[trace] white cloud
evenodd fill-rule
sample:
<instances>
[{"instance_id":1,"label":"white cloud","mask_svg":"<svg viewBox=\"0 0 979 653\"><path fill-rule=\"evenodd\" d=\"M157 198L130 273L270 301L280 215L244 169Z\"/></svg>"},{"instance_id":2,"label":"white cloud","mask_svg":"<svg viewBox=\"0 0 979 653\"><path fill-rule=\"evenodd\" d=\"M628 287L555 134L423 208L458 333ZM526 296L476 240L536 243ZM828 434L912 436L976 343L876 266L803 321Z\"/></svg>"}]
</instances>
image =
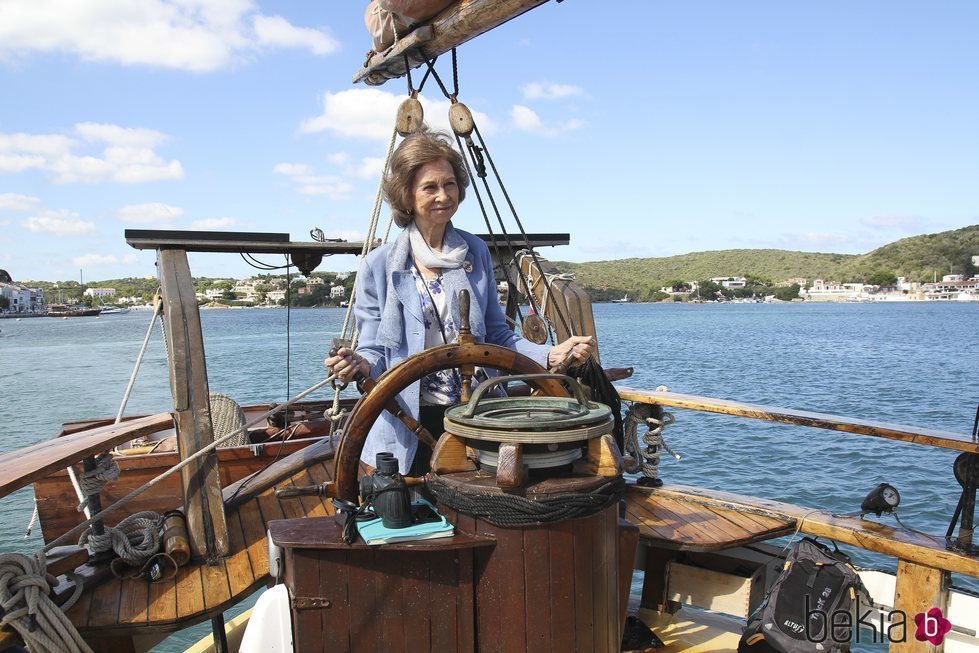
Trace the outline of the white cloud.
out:
<instances>
[{"instance_id":1,"label":"white cloud","mask_svg":"<svg viewBox=\"0 0 979 653\"><path fill-rule=\"evenodd\" d=\"M57 236L74 236L95 234L95 223L81 220L78 213L66 210L57 211L44 211L23 221L22 225L30 231L40 233L46 233Z\"/></svg>"},{"instance_id":2,"label":"white cloud","mask_svg":"<svg viewBox=\"0 0 979 653\"><path fill-rule=\"evenodd\" d=\"M312 168L305 164L281 163L274 166L273 172L289 176L312 175Z\"/></svg>"},{"instance_id":3,"label":"white cloud","mask_svg":"<svg viewBox=\"0 0 979 653\"><path fill-rule=\"evenodd\" d=\"M137 205L126 205L117 210L119 221L129 224L167 227L184 215L184 210L161 203L149 203Z\"/></svg>"},{"instance_id":4,"label":"white cloud","mask_svg":"<svg viewBox=\"0 0 979 653\"><path fill-rule=\"evenodd\" d=\"M324 131L343 136L379 140L388 140L393 130L398 107L405 99L404 95L371 88L367 89L350 89L335 93L326 93L323 101L324 109L322 114L302 121L298 130L307 133ZM421 97L426 123L433 128L451 133L448 117L449 100L432 100ZM476 111L469 107L482 134L489 134L495 131L495 125L486 114Z\"/></svg>"},{"instance_id":5,"label":"white cloud","mask_svg":"<svg viewBox=\"0 0 979 653\"><path fill-rule=\"evenodd\" d=\"M80 268L104 267L122 265L130 265L136 263L138 259L135 254L126 255L121 257L113 255L95 254L94 253L77 256L72 259L73 263Z\"/></svg>"},{"instance_id":6,"label":"white cloud","mask_svg":"<svg viewBox=\"0 0 979 653\"><path fill-rule=\"evenodd\" d=\"M518 129L550 137L554 137L566 132L581 129L586 123L579 119L573 119L559 123L554 126L547 126L536 112L528 107L521 105L514 105L510 114L512 122Z\"/></svg>"},{"instance_id":7,"label":"white cloud","mask_svg":"<svg viewBox=\"0 0 979 653\"><path fill-rule=\"evenodd\" d=\"M191 223L191 229L196 230L221 230L230 228L236 224L236 219L229 217L224 217L222 218L213 218L198 220Z\"/></svg>"},{"instance_id":8,"label":"white cloud","mask_svg":"<svg viewBox=\"0 0 979 653\"><path fill-rule=\"evenodd\" d=\"M582 88L574 85L553 83L549 82L535 82L522 85L523 96L528 99L561 99L569 97L584 96L585 94Z\"/></svg>"},{"instance_id":9,"label":"white cloud","mask_svg":"<svg viewBox=\"0 0 979 653\"><path fill-rule=\"evenodd\" d=\"M326 33L314 29L296 27L280 16L266 16L258 15L253 18L253 26L258 43L265 46L292 48L306 48L315 54L329 54L339 49L339 42Z\"/></svg>"},{"instance_id":10,"label":"white cloud","mask_svg":"<svg viewBox=\"0 0 979 653\"><path fill-rule=\"evenodd\" d=\"M15 173L30 169L37 169L52 173L54 183L90 183L103 182L136 183L152 181L182 179L184 174L182 166L178 160L166 161L153 150L167 139L164 133L142 128L127 128L111 124L79 123L73 129L78 138L57 134L40 135L17 133L10 134L0 133L0 172ZM97 154L77 152L87 147L96 149Z\"/></svg>"},{"instance_id":11,"label":"white cloud","mask_svg":"<svg viewBox=\"0 0 979 653\"><path fill-rule=\"evenodd\" d=\"M40 207L41 203L40 199L36 197L11 193L2 193L0 196L0 211L23 212L32 211Z\"/></svg>"},{"instance_id":12,"label":"white cloud","mask_svg":"<svg viewBox=\"0 0 979 653\"><path fill-rule=\"evenodd\" d=\"M6 227L10 225L12 221L8 220L0 220L0 227Z\"/></svg>"},{"instance_id":13,"label":"white cloud","mask_svg":"<svg viewBox=\"0 0 979 653\"><path fill-rule=\"evenodd\" d=\"M349 169L351 175L361 178L378 180L383 171L385 160L381 157L364 157L359 165Z\"/></svg>"},{"instance_id":14,"label":"white cloud","mask_svg":"<svg viewBox=\"0 0 979 653\"><path fill-rule=\"evenodd\" d=\"M310 166L304 164L280 163L273 167L274 172L289 177L296 185L296 190L300 193L306 195L325 195L334 200L347 199L354 187L348 182L344 181L342 177L335 175L316 175Z\"/></svg>"},{"instance_id":15,"label":"white cloud","mask_svg":"<svg viewBox=\"0 0 979 653\"><path fill-rule=\"evenodd\" d=\"M143 0L121 4L114 0L45 0L5 0L0 6L0 58L42 52L68 53L86 60L115 62L127 65L143 65L197 71L210 71L230 66L260 49L283 48L305 49L315 54L327 54L337 49L338 42L324 31L294 26L283 17L262 15L252 0Z\"/></svg>"},{"instance_id":16,"label":"white cloud","mask_svg":"<svg viewBox=\"0 0 979 653\"><path fill-rule=\"evenodd\" d=\"M166 140L167 136L160 132L145 128L128 128L110 124L86 122L75 124L75 132L86 141L104 143L115 146L135 148L154 148Z\"/></svg>"}]
</instances>

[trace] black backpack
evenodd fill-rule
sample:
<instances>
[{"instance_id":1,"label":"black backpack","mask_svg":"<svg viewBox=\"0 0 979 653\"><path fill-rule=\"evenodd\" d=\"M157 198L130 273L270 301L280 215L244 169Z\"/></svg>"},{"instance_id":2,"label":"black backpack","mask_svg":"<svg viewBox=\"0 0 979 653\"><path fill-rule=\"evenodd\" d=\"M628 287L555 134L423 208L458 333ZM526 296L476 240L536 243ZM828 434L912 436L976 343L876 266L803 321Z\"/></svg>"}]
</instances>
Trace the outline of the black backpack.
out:
<instances>
[{"instance_id":1,"label":"black backpack","mask_svg":"<svg viewBox=\"0 0 979 653\"><path fill-rule=\"evenodd\" d=\"M859 605L858 592L869 605L871 600L849 558L834 545L832 549L807 536L795 544L789 552L782 571L765 598L749 617L738 647L739 653L765 653L773 651L781 653L842 652L849 651L853 629L857 627L856 611Z\"/></svg>"}]
</instances>

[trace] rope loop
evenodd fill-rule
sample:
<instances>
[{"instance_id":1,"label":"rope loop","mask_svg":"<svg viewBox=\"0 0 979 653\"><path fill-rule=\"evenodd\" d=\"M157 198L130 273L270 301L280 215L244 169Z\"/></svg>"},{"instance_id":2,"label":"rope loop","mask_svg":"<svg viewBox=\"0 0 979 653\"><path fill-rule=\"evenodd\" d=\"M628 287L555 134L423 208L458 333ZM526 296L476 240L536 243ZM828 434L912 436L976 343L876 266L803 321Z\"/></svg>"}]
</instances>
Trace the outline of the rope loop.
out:
<instances>
[{"instance_id":1,"label":"rope loop","mask_svg":"<svg viewBox=\"0 0 979 653\"><path fill-rule=\"evenodd\" d=\"M459 512L474 516L496 526L507 527L532 526L579 518L594 514L619 501L625 494L625 482L621 477L617 477L590 492L559 495L536 501L510 494L490 494L474 492L459 492L438 479L429 479L428 487L440 502Z\"/></svg>"},{"instance_id":2,"label":"rope loop","mask_svg":"<svg viewBox=\"0 0 979 653\"><path fill-rule=\"evenodd\" d=\"M662 484L659 474L659 466L662 450L665 450L678 460L682 457L668 446L663 437L663 428L676 422L673 414L662 412L659 406L637 403L631 406L627 412L624 426L625 438L625 451L638 461L642 475L649 480L646 482L653 485ZM639 432L639 424L645 424L647 431L640 439Z\"/></svg>"},{"instance_id":3,"label":"rope loop","mask_svg":"<svg viewBox=\"0 0 979 653\"><path fill-rule=\"evenodd\" d=\"M46 569L46 560L43 551L34 556L16 553L0 553L0 627L10 627L17 631L32 653L92 653L90 649L62 610L48 597L51 585ZM79 592L76 582L76 592L68 606L76 600Z\"/></svg>"},{"instance_id":4,"label":"rope loop","mask_svg":"<svg viewBox=\"0 0 979 653\"><path fill-rule=\"evenodd\" d=\"M161 516L153 511L143 511L132 514L121 521L114 527L105 526L103 534L97 534L90 528L83 532L79 540L79 545L84 546L93 554L111 550L126 563L132 566L140 566L160 550L161 546L160 528Z\"/></svg>"},{"instance_id":5,"label":"rope loop","mask_svg":"<svg viewBox=\"0 0 979 653\"><path fill-rule=\"evenodd\" d=\"M99 495L104 487L108 482L117 480L120 474L120 469L110 453L104 452L95 458L96 465L94 469L82 472L78 477L79 486L85 498L77 507L78 512L83 512L89 505L89 497Z\"/></svg>"}]
</instances>

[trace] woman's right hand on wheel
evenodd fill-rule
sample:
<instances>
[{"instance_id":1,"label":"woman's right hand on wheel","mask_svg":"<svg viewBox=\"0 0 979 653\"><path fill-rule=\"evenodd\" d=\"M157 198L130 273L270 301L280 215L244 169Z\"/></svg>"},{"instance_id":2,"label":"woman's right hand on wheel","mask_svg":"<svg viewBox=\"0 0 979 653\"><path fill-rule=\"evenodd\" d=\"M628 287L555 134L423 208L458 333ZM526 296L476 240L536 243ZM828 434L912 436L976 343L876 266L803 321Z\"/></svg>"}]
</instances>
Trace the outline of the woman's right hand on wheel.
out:
<instances>
[{"instance_id":1,"label":"woman's right hand on wheel","mask_svg":"<svg viewBox=\"0 0 979 653\"><path fill-rule=\"evenodd\" d=\"M331 375L336 375L338 379L344 382L349 382L355 380L358 375L368 376L370 370L370 366L367 360L348 347L342 347L337 351L336 355L327 358L324 362Z\"/></svg>"}]
</instances>

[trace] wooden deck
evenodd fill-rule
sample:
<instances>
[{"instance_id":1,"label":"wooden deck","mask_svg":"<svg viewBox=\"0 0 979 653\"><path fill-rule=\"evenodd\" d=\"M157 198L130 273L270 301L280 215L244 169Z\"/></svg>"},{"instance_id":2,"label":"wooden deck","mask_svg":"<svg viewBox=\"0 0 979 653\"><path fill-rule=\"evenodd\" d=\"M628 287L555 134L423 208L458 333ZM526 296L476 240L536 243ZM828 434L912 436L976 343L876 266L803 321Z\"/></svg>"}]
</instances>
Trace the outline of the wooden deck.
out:
<instances>
[{"instance_id":1,"label":"wooden deck","mask_svg":"<svg viewBox=\"0 0 979 653\"><path fill-rule=\"evenodd\" d=\"M216 616L258 589L268 584L268 551L266 543L267 524L270 520L308 516L324 516L334 513L329 500L317 497L283 500L277 499L271 488L227 515L232 554L215 566L193 563L182 568L173 579L149 585L143 580L110 580L84 596L67 614L84 636L129 636L154 632L172 632ZM283 484L305 485L332 481L332 471L326 464L320 463L294 476Z\"/></svg>"},{"instance_id":2,"label":"wooden deck","mask_svg":"<svg viewBox=\"0 0 979 653\"><path fill-rule=\"evenodd\" d=\"M640 528L640 540L644 545L673 550L694 551L716 551L737 546L741 546L789 534L795 530L797 520L749 513L731 508L688 501L678 496L632 487L626 496L627 512L626 517Z\"/></svg>"}]
</instances>

